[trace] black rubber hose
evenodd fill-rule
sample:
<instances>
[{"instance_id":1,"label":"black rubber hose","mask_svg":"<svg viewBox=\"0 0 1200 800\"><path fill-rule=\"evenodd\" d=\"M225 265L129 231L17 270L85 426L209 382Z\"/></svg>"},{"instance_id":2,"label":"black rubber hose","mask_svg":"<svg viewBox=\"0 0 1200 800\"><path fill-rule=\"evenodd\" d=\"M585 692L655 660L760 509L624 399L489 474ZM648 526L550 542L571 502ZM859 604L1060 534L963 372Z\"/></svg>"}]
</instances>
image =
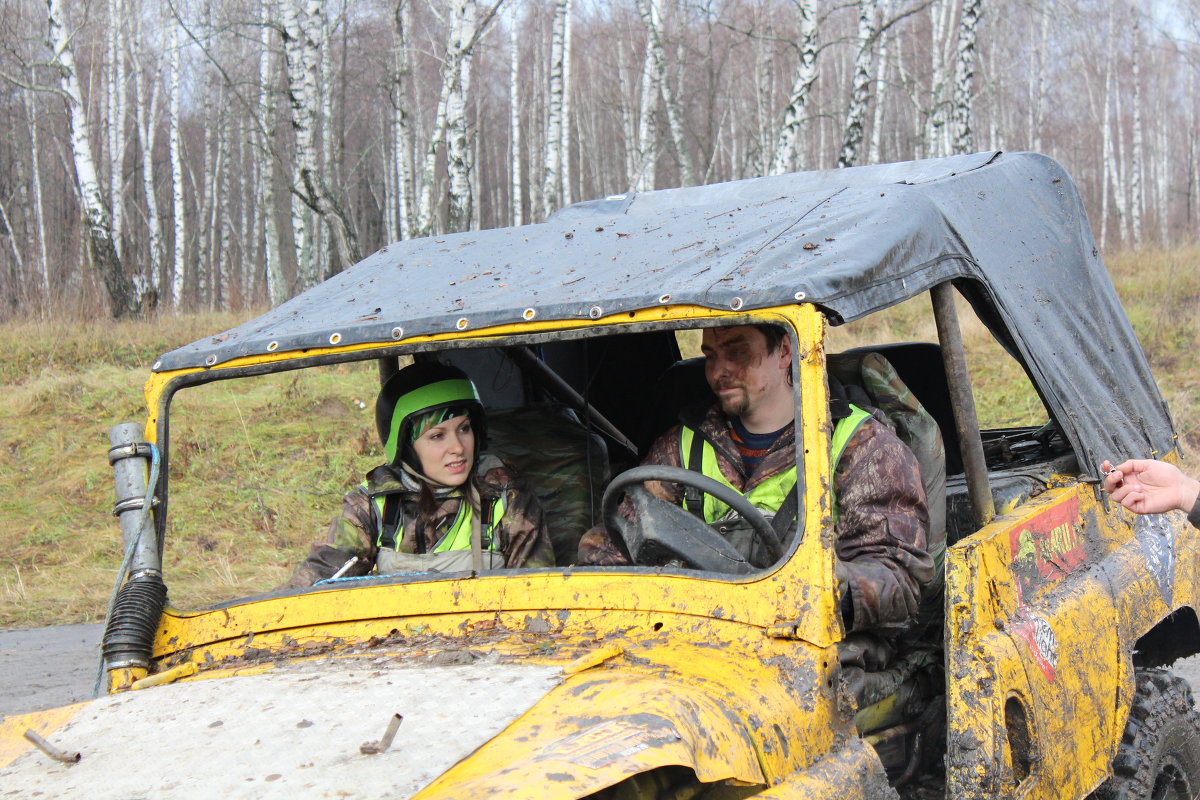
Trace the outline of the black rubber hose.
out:
<instances>
[{"instance_id":1,"label":"black rubber hose","mask_svg":"<svg viewBox=\"0 0 1200 800\"><path fill-rule=\"evenodd\" d=\"M133 577L122 586L107 622L102 643L102 653L108 669L127 667L148 667L152 653L152 644L166 600L167 589L160 576L152 573L145 573Z\"/></svg>"}]
</instances>

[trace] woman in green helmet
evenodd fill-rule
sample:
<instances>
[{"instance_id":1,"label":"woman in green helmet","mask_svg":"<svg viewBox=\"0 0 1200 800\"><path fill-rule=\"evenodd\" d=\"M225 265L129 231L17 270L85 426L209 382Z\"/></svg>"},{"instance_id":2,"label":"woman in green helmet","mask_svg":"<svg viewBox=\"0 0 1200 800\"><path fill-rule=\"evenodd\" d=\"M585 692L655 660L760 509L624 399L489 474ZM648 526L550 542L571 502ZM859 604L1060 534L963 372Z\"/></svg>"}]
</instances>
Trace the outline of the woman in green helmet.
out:
<instances>
[{"instance_id":1,"label":"woman in green helmet","mask_svg":"<svg viewBox=\"0 0 1200 800\"><path fill-rule=\"evenodd\" d=\"M388 461L369 472L365 482L345 496L341 515L331 523L326 542L314 544L308 556L284 587L303 587L334 576L362 576L376 569L380 575L436 571L442 572L554 565L553 548L536 498L511 465L481 451L486 447L486 416L474 385L460 369L434 362L423 362L402 369L385 382L376 405L376 422Z\"/></svg>"}]
</instances>

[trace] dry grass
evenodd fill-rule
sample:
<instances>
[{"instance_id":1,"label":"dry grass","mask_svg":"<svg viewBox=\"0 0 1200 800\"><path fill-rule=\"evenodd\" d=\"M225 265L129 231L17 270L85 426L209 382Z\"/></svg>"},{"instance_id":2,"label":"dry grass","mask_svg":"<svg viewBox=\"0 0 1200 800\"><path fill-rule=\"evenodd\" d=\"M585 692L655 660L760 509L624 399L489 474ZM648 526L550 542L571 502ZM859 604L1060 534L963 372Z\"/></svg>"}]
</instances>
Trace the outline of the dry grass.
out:
<instances>
[{"instance_id":1,"label":"dry grass","mask_svg":"<svg viewBox=\"0 0 1200 800\"><path fill-rule=\"evenodd\" d=\"M156 356L176 346L237 324L238 318L209 314L135 322L11 322L0 324L0 379L5 401L0 407L0 513L6 524L0 531L0 627L91 621L100 619L121 557L119 531L111 515L112 479L106 457L108 428L117 423L144 419L141 387ZM341 494L380 458L371 411L377 378L373 364L339 366L198 387L179 393L172 412L171 523L164 560L173 604L184 608L263 590L281 582L337 510ZM1200 449L1200 374L1191 351L1200 334L1200 248L1119 255L1109 260L1110 269L1188 450ZM1042 423L1046 416L1022 371L964 308L962 318L981 419L987 427ZM830 350L890 341L937 340L927 299L919 298L877 316L830 331ZM698 336L684 337L685 350L698 352Z\"/></svg>"}]
</instances>

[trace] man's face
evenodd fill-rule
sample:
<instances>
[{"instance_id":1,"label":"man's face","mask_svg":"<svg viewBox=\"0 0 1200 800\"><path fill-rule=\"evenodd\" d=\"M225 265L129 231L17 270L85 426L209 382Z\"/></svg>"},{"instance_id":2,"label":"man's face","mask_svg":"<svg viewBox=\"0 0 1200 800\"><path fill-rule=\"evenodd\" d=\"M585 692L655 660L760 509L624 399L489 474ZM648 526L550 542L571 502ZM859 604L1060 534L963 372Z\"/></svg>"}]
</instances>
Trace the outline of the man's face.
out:
<instances>
[{"instance_id":1,"label":"man's face","mask_svg":"<svg viewBox=\"0 0 1200 800\"><path fill-rule=\"evenodd\" d=\"M790 398L791 390L787 378L791 364L790 340L785 336L773 353L769 352L766 338L762 332L752 326L704 329L702 341L702 351L706 359L705 368L706 379L717 396L722 410L728 415L743 417L752 415L769 401L779 399L782 393Z\"/></svg>"}]
</instances>

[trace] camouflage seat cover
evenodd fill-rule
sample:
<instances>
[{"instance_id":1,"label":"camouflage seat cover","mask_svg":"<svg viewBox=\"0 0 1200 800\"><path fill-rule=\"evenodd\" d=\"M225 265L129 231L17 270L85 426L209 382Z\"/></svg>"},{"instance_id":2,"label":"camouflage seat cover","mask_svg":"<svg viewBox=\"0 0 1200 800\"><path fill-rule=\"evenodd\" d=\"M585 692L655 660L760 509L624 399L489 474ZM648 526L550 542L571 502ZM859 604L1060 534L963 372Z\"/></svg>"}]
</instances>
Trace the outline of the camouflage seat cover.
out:
<instances>
[{"instance_id":1,"label":"camouflage seat cover","mask_svg":"<svg viewBox=\"0 0 1200 800\"><path fill-rule=\"evenodd\" d=\"M610 477L607 452L603 439L580 423L572 411L562 406L551 404L538 404L507 409L488 410L489 450L516 465L537 496L542 508L553 546L557 565L566 566L576 562L579 540L598 518L600 499Z\"/></svg>"},{"instance_id":2,"label":"camouflage seat cover","mask_svg":"<svg viewBox=\"0 0 1200 800\"><path fill-rule=\"evenodd\" d=\"M865 392L869 404L881 411L898 436L913 452L919 464L929 511L929 529L927 535L927 549L935 564L935 580L928 590L930 594L941 588L944 572L947 504L945 447L939 426L904 382L890 362L878 352L857 350L827 356L827 370L847 387L858 387Z\"/></svg>"}]
</instances>

